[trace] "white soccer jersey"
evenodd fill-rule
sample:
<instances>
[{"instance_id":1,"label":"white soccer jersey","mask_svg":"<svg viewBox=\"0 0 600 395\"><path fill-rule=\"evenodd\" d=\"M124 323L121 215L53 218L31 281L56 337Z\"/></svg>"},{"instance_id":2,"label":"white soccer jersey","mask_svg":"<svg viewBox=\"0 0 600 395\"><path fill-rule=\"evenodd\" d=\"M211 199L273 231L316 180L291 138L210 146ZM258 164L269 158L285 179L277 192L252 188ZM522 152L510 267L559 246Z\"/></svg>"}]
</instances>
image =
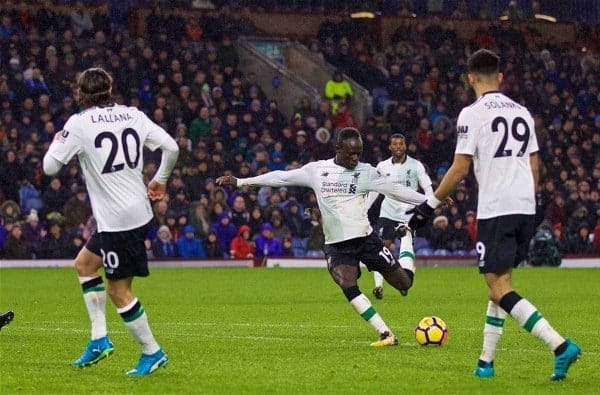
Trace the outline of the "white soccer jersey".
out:
<instances>
[{"instance_id":1,"label":"white soccer jersey","mask_svg":"<svg viewBox=\"0 0 600 395\"><path fill-rule=\"evenodd\" d=\"M391 182L397 183L411 189L416 191L420 185L427 197L433 195L432 182L421 162L411 157L407 156L404 163L392 163L392 157L377 164L377 170L385 176L389 178ZM410 214L406 214L406 211L415 206L386 197L381 204L380 217L396 221L408 221L413 216Z\"/></svg>"},{"instance_id":2,"label":"white soccer jersey","mask_svg":"<svg viewBox=\"0 0 600 395\"><path fill-rule=\"evenodd\" d=\"M325 239L325 244L330 244L369 235L372 231L367 216L367 196L370 191L381 193L398 200L416 205L426 200L426 196L404 186L394 183L387 177L368 164L360 162L353 170L335 164L333 159L310 162L299 169L288 171L274 171L255 177L238 180L238 186L249 185L278 187L295 185L312 188L317 196L318 204L322 214Z\"/></svg>"},{"instance_id":3,"label":"white soccer jersey","mask_svg":"<svg viewBox=\"0 0 600 395\"><path fill-rule=\"evenodd\" d=\"M470 106L463 109L458 117L456 154L473 155L474 170L479 186L477 217L483 219L512 214L535 214L535 198L534 181L530 163L530 154L538 152L538 146L533 119L528 110L501 93L495 91L486 93Z\"/></svg>"},{"instance_id":4,"label":"white soccer jersey","mask_svg":"<svg viewBox=\"0 0 600 395\"><path fill-rule=\"evenodd\" d=\"M152 219L153 215L142 176L143 160L143 145L153 151L160 147L167 139L172 139L164 130L149 119L144 113L133 107L117 105L108 107L93 107L69 118L59 138L51 144L47 154L66 165L74 155L78 156L89 194L93 213L98 225L98 231L122 231L134 229L147 223Z\"/></svg>"}]
</instances>

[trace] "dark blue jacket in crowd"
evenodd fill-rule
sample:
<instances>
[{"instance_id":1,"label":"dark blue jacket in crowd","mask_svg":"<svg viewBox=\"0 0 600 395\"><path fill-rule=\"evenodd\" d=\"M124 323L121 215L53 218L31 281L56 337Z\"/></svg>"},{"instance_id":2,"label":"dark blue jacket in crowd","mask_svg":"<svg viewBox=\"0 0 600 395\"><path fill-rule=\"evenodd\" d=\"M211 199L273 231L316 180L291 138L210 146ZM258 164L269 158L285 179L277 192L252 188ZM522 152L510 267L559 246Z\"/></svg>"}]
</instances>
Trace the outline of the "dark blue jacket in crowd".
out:
<instances>
[{"instance_id":1,"label":"dark blue jacket in crowd","mask_svg":"<svg viewBox=\"0 0 600 395\"><path fill-rule=\"evenodd\" d=\"M256 242L256 256L260 258L267 256L283 256L283 251L282 246L280 241L274 237L270 239L266 238L262 234L257 237Z\"/></svg>"},{"instance_id":2,"label":"dark blue jacket in crowd","mask_svg":"<svg viewBox=\"0 0 600 395\"><path fill-rule=\"evenodd\" d=\"M205 252L201 241L195 238L189 239L184 235L179 238L177 242L177 247L179 252L179 256L183 258L205 258Z\"/></svg>"},{"instance_id":3,"label":"dark blue jacket in crowd","mask_svg":"<svg viewBox=\"0 0 600 395\"><path fill-rule=\"evenodd\" d=\"M169 258L178 257L178 252L177 245L172 240L166 241L161 240L157 238L157 239L153 241L152 246L153 253L156 258Z\"/></svg>"}]
</instances>

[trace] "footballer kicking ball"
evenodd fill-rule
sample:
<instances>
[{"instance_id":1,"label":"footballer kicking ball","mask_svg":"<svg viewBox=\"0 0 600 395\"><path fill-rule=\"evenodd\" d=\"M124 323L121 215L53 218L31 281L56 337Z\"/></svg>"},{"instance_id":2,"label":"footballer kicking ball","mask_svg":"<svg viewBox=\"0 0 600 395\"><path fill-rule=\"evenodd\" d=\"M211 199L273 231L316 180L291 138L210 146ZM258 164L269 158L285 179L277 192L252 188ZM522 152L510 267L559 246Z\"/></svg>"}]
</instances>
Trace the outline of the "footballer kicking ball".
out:
<instances>
[{"instance_id":1,"label":"footballer kicking ball","mask_svg":"<svg viewBox=\"0 0 600 395\"><path fill-rule=\"evenodd\" d=\"M434 345L441 346L446 340L448 336L448 331L446 323L441 318L434 316L429 316L421 319L415 328L415 336L416 340L419 344L424 346L429 345Z\"/></svg>"}]
</instances>

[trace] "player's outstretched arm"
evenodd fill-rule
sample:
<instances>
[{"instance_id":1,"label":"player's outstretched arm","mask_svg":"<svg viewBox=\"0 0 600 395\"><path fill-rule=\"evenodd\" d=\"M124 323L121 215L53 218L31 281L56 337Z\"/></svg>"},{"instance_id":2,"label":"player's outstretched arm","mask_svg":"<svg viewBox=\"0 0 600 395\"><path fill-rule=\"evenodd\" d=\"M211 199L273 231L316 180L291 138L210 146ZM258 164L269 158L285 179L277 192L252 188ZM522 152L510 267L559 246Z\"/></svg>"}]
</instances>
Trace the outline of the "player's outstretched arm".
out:
<instances>
[{"instance_id":1,"label":"player's outstretched arm","mask_svg":"<svg viewBox=\"0 0 600 395\"><path fill-rule=\"evenodd\" d=\"M453 202L449 195L455 190L458 185L467 175L471 166L472 158L470 155L462 154L455 154L453 163L448 171L443 178L440 184L432 196L409 212L414 214L408 225L413 229L418 229L425 225L437 207L444 202L451 205Z\"/></svg>"},{"instance_id":2,"label":"player's outstretched arm","mask_svg":"<svg viewBox=\"0 0 600 395\"><path fill-rule=\"evenodd\" d=\"M400 184L392 182L390 178L383 175L375 169L371 171L370 178L369 191L374 191L404 203L409 203L415 205L422 203L428 198L424 195Z\"/></svg>"},{"instance_id":3,"label":"player's outstretched arm","mask_svg":"<svg viewBox=\"0 0 600 395\"><path fill-rule=\"evenodd\" d=\"M161 163L157 171L155 176L148 186L148 196L152 201L161 200L164 198L166 191L166 184L176 163L178 158L179 148L176 142L170 136L162 141L159 147L162 151Z\"/></svg>"},{"instance_id":4,"label":"player's outstretched arm","mask_svg":"<svg viewBox=\"0 0 600 395\"><path fill-rule=\"evenodd\" d=\"M237 187L241 187L246 185L251 186L268 186L272 187L291 186L301 186L310 187L310 174L305 165L303 168L286 171L273 171L254 177L245 178L239 179L232 176L221 176L215 182L219 185L229 185Z\"/></svg>"}]
</instances>

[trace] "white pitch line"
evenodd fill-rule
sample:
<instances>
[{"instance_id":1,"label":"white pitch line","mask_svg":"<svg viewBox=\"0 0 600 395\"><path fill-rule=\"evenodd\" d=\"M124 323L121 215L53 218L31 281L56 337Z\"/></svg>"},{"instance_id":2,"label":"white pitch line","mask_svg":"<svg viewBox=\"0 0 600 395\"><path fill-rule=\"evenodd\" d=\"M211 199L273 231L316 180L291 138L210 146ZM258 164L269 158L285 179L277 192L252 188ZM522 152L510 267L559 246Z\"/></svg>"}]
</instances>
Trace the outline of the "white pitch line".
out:
<instances>
[{"instance_id":1,"label":"white pitch line","mask_svg":"<svg viewBox=\"0 0 600 395\"><path fill-rule=\"evenodd\" d=\"M227 339L248 340L281 341L295 342L300 341L304 342L307 338L291 337L274 337L268 336L238 335L227 335ZM40 327L29 327L20 329L23 330L46 332L81 333L89 333L89 330L70 328L62 328L58 327L54 328ZM169 336L211 339L218 339L222 340L223 336L197 333L169 332ZM336 340L332 342L322 339L311 339L311 341L332 346L342 344L347 344L368 345L369 342L353 340ZM541 347L539 349L507 348L498 348L497 351L508 352L522 352L538 354L548 354L548 351ZM405 342L399 344L404 347L422 347L413 342ZM600 355L600 351L593 351L583 350L583 355ZM126 334L130 332L122 330L111 330L110 333L121 334ZM473 351L480 351L480 348L467 347L462 349Z\"/></svg>"},{"instance_id":2,"label":"white pitch line","mask_svg":"<svg viewBox=\"0 0 600 395\"><path fill-rule=\"evenodd\" d=\"M198 327L235 327L258 328L320 328L343 329L356 328L352 325L325 324L287 323L230 323L224 322L220 323L212 322L153 322L152 327L177 327L181 326ZM19 321L23 324L28 325L33 325L46 324L51 326L56 325L61 325L80 326L82 322L76 321L65 321ZM473 332L483 332L483 327L451 327L450 333ZM405 323L399 324L395 324L391 321L390 327L397 330L412 330L416 327ZM589 331L576 329L568 332L572 334L588 335Z\"/></svg>"},{"instance_id":3,"label":"white pitch line","mask_svg":"<svg viewBox=\"0 0 600 395\"><path fill-rule=\"evenodd\" d=\"M226 326L235 327L247 327L251 328L253 327L260 328L264 327L271 328L322 328L345 329L352 328L352 325L328 325L284 323L223 323L201 322L166 322L162 323L153 321L152 326L193 326L220 327ZM77 321L43 321L27 322L23 321L22 324L46 324L50 325L63 324L79 326L81 323Z\"/></svg>"}]
</instances>

